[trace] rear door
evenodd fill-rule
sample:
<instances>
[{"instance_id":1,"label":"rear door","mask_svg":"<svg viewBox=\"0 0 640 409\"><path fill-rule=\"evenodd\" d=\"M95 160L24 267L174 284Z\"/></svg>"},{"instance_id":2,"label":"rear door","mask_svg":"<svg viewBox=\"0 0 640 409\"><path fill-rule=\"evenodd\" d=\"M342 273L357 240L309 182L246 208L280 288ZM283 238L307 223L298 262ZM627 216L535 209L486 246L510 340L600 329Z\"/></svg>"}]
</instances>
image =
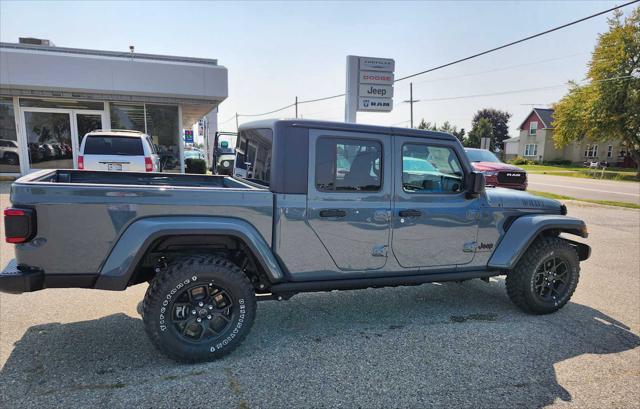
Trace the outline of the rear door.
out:
<instances>
[{"instance_id":1,"label":"rear door","mask_svg":"<svg viewBox=\"0 0 640 409\"><path fill-rule=\"evenodd\" d=\"M136 137L116 135L88 135L83 142L84 145L82 151L85 169L94 170L122 171L145 172L145 153L141 138L136 136Z\"/></svg>"},{"instance_id":2,"label":"rear door","mask_svg":"<svg viewBox=\"0 0 640 409\"><path fill-rule=\"evenodd\" d=\"M307 201L307 221L317 235L340 270L357 271L381 269L386 263L390 232L391 193L390 150L390 135L365 134L349 132L310 130L310 165Z\"/></svg>"},{"instance_id":3,"label":"rear door","mask_svg":"<svg viewBox=\"0 0 640 409\"><path fill-rule=\"evenodd\" d=\"M446 141L429 140L424 138L402 137L394 137L394 157L395 161L394 184L395 188L394 201L392 250L399 264L406 268L422 268L461 265L467 264L473 259L479 219L479 198L469 199L465 197L464 163L461 159L462 151Z\"/></svg>"}]
</instances>

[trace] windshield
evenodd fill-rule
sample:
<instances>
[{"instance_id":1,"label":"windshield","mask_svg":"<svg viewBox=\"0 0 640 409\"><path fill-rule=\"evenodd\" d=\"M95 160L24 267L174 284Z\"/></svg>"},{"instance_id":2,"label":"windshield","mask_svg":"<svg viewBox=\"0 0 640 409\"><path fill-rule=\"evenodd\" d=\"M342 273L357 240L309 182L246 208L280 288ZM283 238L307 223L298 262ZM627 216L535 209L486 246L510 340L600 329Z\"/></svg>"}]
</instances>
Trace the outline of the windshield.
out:
<instances>
[{"instance_id":1,"label":"windshield","mask_svg":"<svg viewBox=\"0 0 640 409\"><path fill-rule=\"evenodd\" d=\"M501 161L491 152L487 150L481 149L466 149L467 156L471 162L488 162L501 163Z\"/></svg>"},{"instance_id":2,"label":"windshield","mask_svg":"<svg viewBox=\"0 0 640 409\"><path fill-rule=\"evenodd\" d=\"M185 151L184 154L185 158L201 158L201 153L197 151Z\"/></svg>"}]
</instances>

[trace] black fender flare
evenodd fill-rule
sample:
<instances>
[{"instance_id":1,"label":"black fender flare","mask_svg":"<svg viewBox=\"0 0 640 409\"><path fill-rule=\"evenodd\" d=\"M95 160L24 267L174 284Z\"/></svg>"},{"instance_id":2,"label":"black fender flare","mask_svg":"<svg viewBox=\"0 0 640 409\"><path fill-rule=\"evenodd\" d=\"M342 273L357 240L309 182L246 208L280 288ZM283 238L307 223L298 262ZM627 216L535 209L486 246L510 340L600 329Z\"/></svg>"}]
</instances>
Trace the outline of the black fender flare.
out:
<instances>
[{"instance_id":1,"label":"black fender flare","mask_svg":"<svg viewBox=\"0 0 640 409\"><path fill-rule=\"evenodd\" d=\"M159 238L166 236L185 235L228 235L242 240L249 248L264 270L271 283L276 283L283 280L284 276L283 271L267 243L257 230L249 223L243 220L228 217L188 216L168 216L164 217L152 217L140 219L132 223L123 233L115 244L101 268L94 288L109 290L125 290L136 267L152 243Z\"/></svg>"},{"instance_id":2,"label":"black fender flare","mask_svg":"<svg viewBox=\"0 0 640 409\"><path fill-rule=\"evenodd\" d=\"M507 270L514 268L517 263L535 239L544 231L553 230L579 236L584 238L588 237L587 227L584 221L576 218L560 215L526 215L518 218L511 224L499 243L492 255L488 263L488 267L492 269ZM588 245L571 240L567 240L571 245L575 247L581 260L586 260L590 255L591 250Z\"/></svg>"}]
</instances>

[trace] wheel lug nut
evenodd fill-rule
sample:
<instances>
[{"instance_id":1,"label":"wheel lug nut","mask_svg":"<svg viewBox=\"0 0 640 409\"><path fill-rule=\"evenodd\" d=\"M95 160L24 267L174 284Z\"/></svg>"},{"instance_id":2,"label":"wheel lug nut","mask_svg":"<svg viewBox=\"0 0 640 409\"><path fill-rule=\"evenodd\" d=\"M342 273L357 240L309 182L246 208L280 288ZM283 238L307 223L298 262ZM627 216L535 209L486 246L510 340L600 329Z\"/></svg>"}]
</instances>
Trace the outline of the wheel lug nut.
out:
<instances>
[{"instance_id":1,"label":"wheel lug nut","mask_svg":"<svg viewBox=\"0 0 640 409\"><path fill-rule=\"evenodd\" d=\"M197 318L197 322L200 323L201 322L201 318Z\"/></svg>"},{"instance_id":2,"label":"wheel lug nut","mask_svg":"<svg viewBox=\"0 0 640 409\"><path fill-rule=\"evenodd\" d=\"M211 315L207 315L207 319L210 320L211 320L212 316Z\"/></svg>"},{"instance_id":3,"label":"wheel lug nut","mask_svg":"<svg viewBox=\"0 0 640 409\"><path fill-rule=\"evenodd\" d=\"M197 314L196 313L196 310L192 310L191 313L193 315Z\"/></svg>"},{"instance_id":4,"label":"wheel lug nut","mask_svg":"<svg viewBox=\"0 0 640 409\"><path fill-rule=\"evenodd\" d=\"M211 310L213 309L213 306L211 305L210 304L208 308L210 309L208 310Z\"/></svg>"},{"instance_id":5,"label":"wheel lug nut","mask_svg":"<svg viewBox=\"0 0 640 409\"><path fill-rule=\"evenodd\" d=\"M199 302L199 304L197 304L201 307L204 305L203 302Z\"/></svg>"}]
</instances>

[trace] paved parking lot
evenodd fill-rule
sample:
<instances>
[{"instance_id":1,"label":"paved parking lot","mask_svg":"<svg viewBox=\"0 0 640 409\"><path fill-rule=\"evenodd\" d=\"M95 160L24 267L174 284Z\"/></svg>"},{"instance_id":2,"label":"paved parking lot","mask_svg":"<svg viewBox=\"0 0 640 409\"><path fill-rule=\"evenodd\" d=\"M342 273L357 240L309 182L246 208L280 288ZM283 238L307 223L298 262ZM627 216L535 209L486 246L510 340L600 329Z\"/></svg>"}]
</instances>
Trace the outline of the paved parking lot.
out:
<instances>
[{"instance_id":1,"label":"paved parking lot","mask_svg":"<svg viewBox=\"0 0 640 409\"><path fill-rule=\"evenodd\" d=\"M501 277L486 284L479 280L408 287L299 295L286 302L260 302L257 320L246 341L230 356L217 362L195 365L179 365L158 354L147 340L135 307L146 289L141 285L120 293L90 290L49 290L23 295L0 294L0 408L84 407L220 407L231 408L292 407L483 407L487 408L565 406L580 408L639 407L640 399L640 211L569 202L569 215L585 218L590 227L593 258L584 264L581 280L573 300L560 312L547 316L525 316L508 301ZM3 265L13 256L12 246L3 243L0 248ZM7 206L7 183L0 184L0 206Z\"/></svg>"}]
</instances>

